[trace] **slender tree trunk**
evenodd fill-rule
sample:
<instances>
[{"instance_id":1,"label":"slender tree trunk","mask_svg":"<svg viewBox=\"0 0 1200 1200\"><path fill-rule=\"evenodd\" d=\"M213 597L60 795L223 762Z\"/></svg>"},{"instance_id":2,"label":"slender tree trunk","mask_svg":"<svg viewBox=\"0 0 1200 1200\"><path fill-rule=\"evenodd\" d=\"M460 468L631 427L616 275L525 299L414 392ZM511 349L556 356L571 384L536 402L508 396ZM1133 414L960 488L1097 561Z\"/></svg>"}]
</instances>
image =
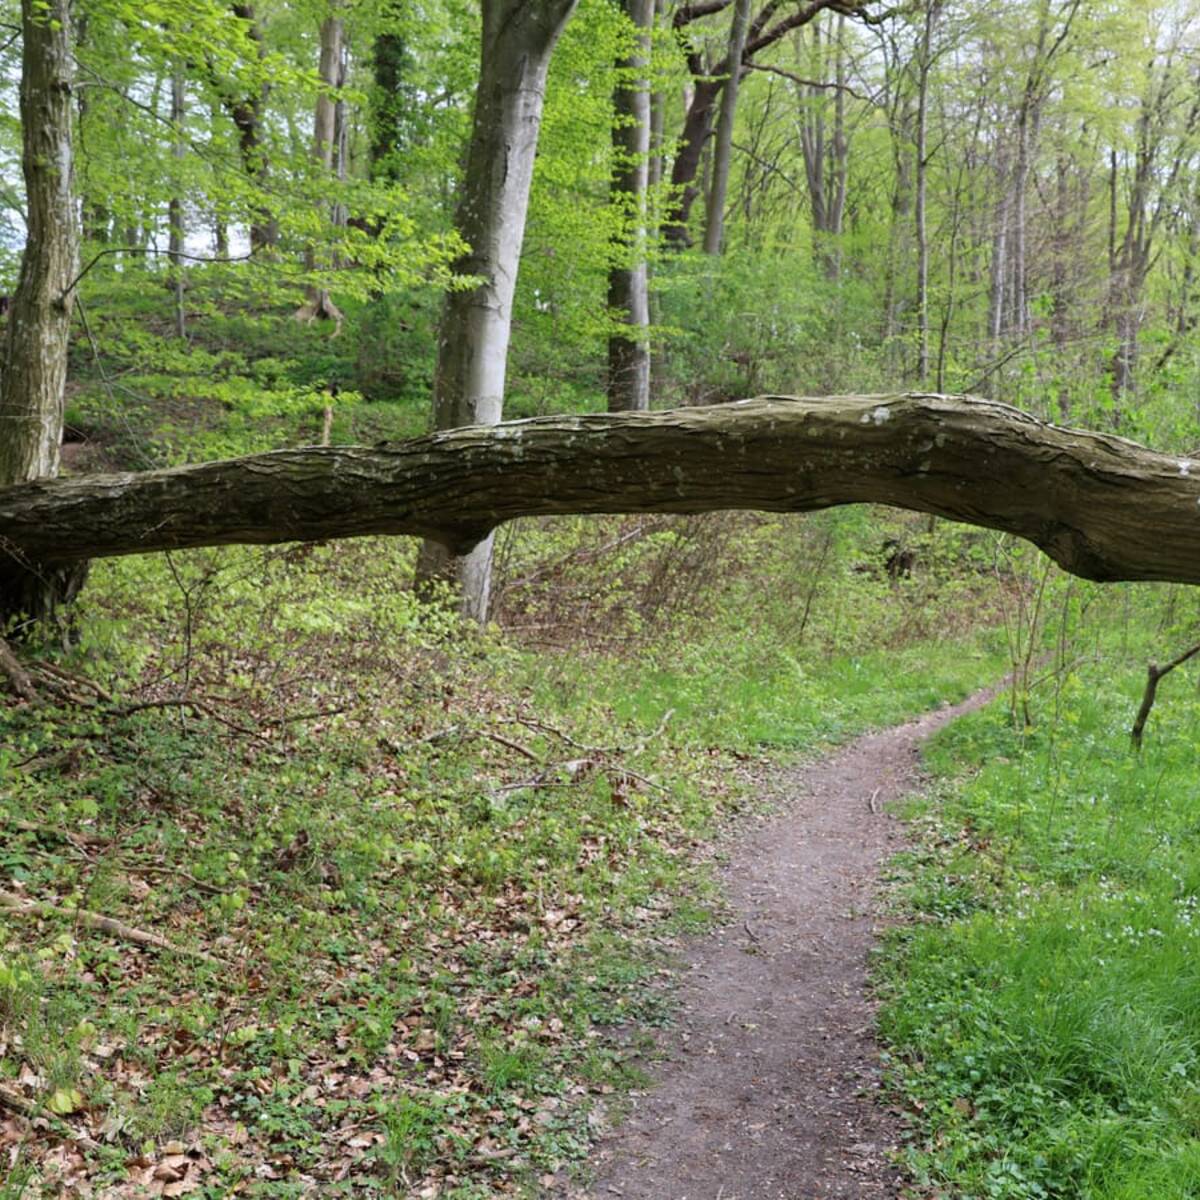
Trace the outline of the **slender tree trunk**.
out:
<instances>
[{"instance_id":1,"label":"slender tree trunk","mask_svg":"<svg viewBox=\"0 0 1200 1200\"><path fill-rule=\"evenodd\" d=\"M946 362L950 331L957 299L958 255L961 233L963 202L963 177L967 169L960 165L958 172L949 215L951 234L946 260L947 279L946 286L946 298L940 323L937 354L935 387L938 392L944 392L946 385Z\"/></svg>"},{"instance_id":2,"label":"slender tree trunk","mask_svg":"<svg viewBox=\"0 0 1200 1200\"><path fill-rule=\"evenodd\" d=\"M546 76L555 43L575 7L576 0L546 0L533 6L524 0L484 0L480 72L465 176L455 224L470 249L455 266L458 272L480 280L474 288L452 291L446 298L440 326L433 412L436 429L496 424L501 420L514 295L543 107ZM419 589L450 572L458 577L464 615L481 623L486 620L490 596L492 544L490 535L453 565L443 545L428 541L422 546L416 577Z\"/></svg>"},{"instance_id":3,"label":"slender tree trunk","mask_svg":"<svg viewBox=\"0 0 1200 1200\"><path fill-rule=\"evenodd\" d=\"M676 201L668 213L662 228L663 238L669 244L681 249L690 244L688 225L693 204L701 190L695 184L711 129L716 103L727 81L735 78L734 68L740 66L743 72L756 56L792 31L807 24L828 8L834 7L837 0L810 0L786 16L779 17L780 0L767 0L749 25L739 63L731 63L727 58L714 68L705 68L701 54L694 50L688 53L688 66L695 82L687 105L683 130L673 164L671 180ZM684 6L676 12L675 25L678 31L691 19L689 6ZM719 11L727 2L715 8L697 7L708 12Z\"/></svg>"},{"instance_id":4,"label":"slender tree trunk","mask_svg":"<svg viewBox=\"0 0 1200 1200\"><path fill-rule=\"evenodd\" d=\"M801 149L808 188L816 259L820 261L828 219L825 140L825 90L818 85L824 81L825 63L821 51L820 24L813 23L811 46L807 64L798 62L798 66L812 76L815 86L807 87L797 86L797 98L800 108L799 132ZM797 60L804 40L797 36Z\"/></svg>"},{"instance_id":5,"label":"slender tree trunk","mask_svg":"<svg viewBox=\"0 0 1200 1200\"><path fill-rule=\"evenodd\" d=\"M664 166L665 97L661 89L652 92L650 99L650 156L648 166L648 185L650 189L657 189L663 180ZM667 0L654 0L653 28L657 29L662 22Z\"/></svg>"},{"instance_id":6,"label":"slender tree trunk","mask_svg":"<svg viewBox=\"0 0 1200 1200\"><path fill-rule=\"evenodd\" d=\"M913 192L911 138L914 118L911 107L911 98L906 91L896 97L891 109L889 124L894 172L885 276L883 315L883 335L886 342L894 338L900 333L904 290L901 286L903 265L908 258L910 224L913 202Z\"/></svg>"},{"instance_id":7,"label":"slender tree trunk","mask_svg":"<svg viewBox=\"0 0 1200 1200\"><path fill-rule=\"evenodd\" d=\"M846 75L843 15L838 14L834 33L822 42L820 26L814 22L809 63L797 62L798 67L813 80L812 87L796 86L800 108L800 142L811 211L814 261L825 277L834 284L841 276L841 254L840 241L845 213L848 173L848 144L845 115L845 93ZM826 121L832 108L832 131L827 136ZM835 85L831 102L826 85L829 81ZM829 80L831 55L833 80Z\"/></svg>"},{"instance_id":8,"label":"slender tree trunk","mask_svg":"<svg viewBox=\"0 0 1200 1200\"><path fill-rule=\"evenodd\" d=\"M27 234L18 283L9 309L0 396L0 487L56 475L59 469L69 335L78 263L79 234L73 192L73 56L69 0L22 0L23 55L20 95ZM31 561L8 548L0 552L0 635L14 618L44 619L79 591L87 565L64 567L42 561Z\"/></svg>"},{"instance_id":9,"label":"slender tree trunk","mask_svg":"<svg viewBox=\"0 0 1200 1200\"><path fill-rule=\"evenodd\" d=\"M85 170L76 172L76 191L80 198L82 238L87 241L103 245L108 242L112 221L106 197L100 196L88 175L85 165ZM77 113L77 135L81 141L86 138L91 125L92 104L89 89L76 89ZM74 30L74 38L76 55L87 46L87 17L77 15Z\"/></svg>"},{"instance_id":10,"label":"slender tree trunk","mask_svg":"<svg viewBox=\"0 0 1200 1200\"><path fill-rule=\"evenodd\" d=\"M409 50L402 35L385 27L376 37L372 49L373 92L371 98L369 140L369 157L372 180L399 181L401 165L399 157L402 146L402 130L410 98L405 92L405 74L409 64ZM401 5L395 0L389 0L384 9L385 21L398 19Z\"/></svg>"},{"instance_id":11,"label":"slender tree trunk","mask_svg":"<svg viewBox=\"0 0 1200 1200\"><path fill-rule=\"evenodd\" d=\"M265 187L270 172L263 133L263 123L270 86L265 82L254 91L228 104L230 117L238 132L239 149L246 177L261 189ZM278 225L273 216L264 208L256 206L252 214L249 231L251 253L271 251L278 241ZM245 23L246 37L251 43L256 60L261 64L266 54L261 25L258 19L255 5L234 3L230 8L234 16Z\"/></svg>"},{"instance_id":12,"label":"slender tree trunk","mask_svg":"<svg viewBox=\"0 0 1200 1200\"><path fill-rule=\"evenodd\" d=\"M1008 239L1011 209L1010 205L1011 195L1004 153L1001 149L996 169L997 189L999 196L995 210L990 273L989 310L989 326L990 352L994 355L998 350L1003 329L1008 268Z\"/></svg>"},{"instance_id":13,"label":"slender tree trunk","mask_svg":"<svg viewBox=\"0 0 1200 1200\"><path fill-rule=\"evenodd\" d=\"M322 23L320 30L319 76L322 86L317 98L314 116L312 156L320 171L330 177L334 177L334 162L337 143L337 99L344 73L344 25L336 6ZM316 319L333 320L339 330L344 317L325 288L311 282L306 289L306 300L294 315L297 320L307 323ZM305 269L311 273L318 268L318 255L311 245L305 253ZM337 205L326 206L322 203L321 208L328 212L332 223L337 223Z\"/></svg>"},{"instance_id":14,"label":"slender tree trunk","mask_svg":"<svg viewBox=\"0 0 1200 1200\"><path fill-rule=\"evenodd\" d=\"M846 205L848 181L848 139L846 129L846 92L845 15L838 14L835 38L835 70L834 125L830 149L829 173L831 182L831 194L827 217L827 245L823 257L826 276L832 283L840 279L842 254L841 241Z\"/></svg>"},{"instance_id":15,"label":"slender tree trunk","mask_svg":"<svg viewBox=\"0 0 1200 1200\"><path fill-rule=\"evenodd\" d=\"M183 257L185 237L184 202L182 194L182 181L176 177L174 193L168 204L170 283L174 301L175 335L181 339L187 338L185 305L186 275ZM186 155L183 127L185 115L185 82L182 72L178 70L172 76L171 102L172 156L178 169Z\"/></svg>"},{"instance_id":16,"label":"slender tree trunk","mask_svg":"<svg viewBox=\"0 0 1200 1200\"><path fill-rule=\"evenodd\" d=\"M228 214L223 202L218 198L212 212L214 251L217 257L222 258L229 257L230 252L229 239ZM217 123L222 110L219 101L214 99L211 106L210 115L214 138L216 131Z\"/></svg>"},{"instance_id":17,"label":"slender tree trunk","mask_svg":"<svg viewBox=\"0 0 1200 1200\"><path fill-rule=\"evenodd\" d=\"M750 16L751 0L736 0L731 28L727 61L731 65L729 77L724 85L713 153L711 190L708 198L704 250L708 255L719 255L722 251L724 231L724 214L732 154L733 137L740 83L741 67Z\"/></svg>"},{"instance_id":18,"label":"slender tree trunk","mask_svg":"<svg viewBox=\"0 0 1200 1200\"><path fill-rule=\"evenodd\" d=\"M614 93L613 164L610 195L623 223L616 247L617 260L609 271L608 304L614 318L620 320L625 328L609 336L607 394L609 411L643 411L649 407L650 380L648 276L646 249L647 190L650 146L650 99L646 77L655 0L624 0L624 10L638 33L629 56L616 64L622 78Z\"/></svg>"},{"instance_id":19,"label":"slender tree trunk","mask_svg":"<svg viewBox=\"0 0 1200 1200\"><path fill-rule=\"evenodd\" d=\"M676 198L669 208L662 230L663 237L668 244L681 248L692 244L688 227L692 207L700 191L695 182L699 172L704 150L710 134L713 115L722 87L721 82L708 79L699 79L691 90L691 97L687 107L682 135L672 164L671 181L672 193Z\"/></svg>"},{"instance_id":20,"label":"slender tree trunk","mask_svg":"<svg viewBox=\"0 0 1200 1200\"><path fill-rule=\"evenodd\" d=\"M929 76L931 68L932 36L939 0L926 0L919 53L915 169L915 235L917 250L917 289L916 300L918 331L917 382L923 386L929 374L930 360L929 303L928 293L929 257L927 226L928 111Z\"/></svg>"}]
</instances>

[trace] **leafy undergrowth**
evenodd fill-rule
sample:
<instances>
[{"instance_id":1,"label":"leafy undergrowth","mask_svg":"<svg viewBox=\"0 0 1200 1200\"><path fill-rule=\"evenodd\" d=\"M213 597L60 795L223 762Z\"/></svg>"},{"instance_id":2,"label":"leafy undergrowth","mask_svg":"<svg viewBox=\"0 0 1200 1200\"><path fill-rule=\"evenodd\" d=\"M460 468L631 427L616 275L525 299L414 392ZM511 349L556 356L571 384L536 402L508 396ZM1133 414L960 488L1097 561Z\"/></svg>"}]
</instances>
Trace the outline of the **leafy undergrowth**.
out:
<instances>
[{"instance_id":1,"label":"leafy undergrowth","mask_svg":"<svg viewBox=\"0 0 1200 1200\"><path fill-rule=\"evenodd\" d=\"M1035 710L1033 727L1016 731L1002 700L940 734L930 760L945 780L925 817L928 836L899 871L914 921L898 932L883 965L884 1032L891 1045L893 1078L908 1102L915 1128L907 1163L928 1195L961 1198L1058 1198L1182 1200L1200 1195L1200 779L1196 768L1200 713L1195 671L1165 679L1140 757L1131 750L1128 731L1145 681L1145 661L1197 640L1193 616L1163 632L1164 613L1174 615L1180 592L1130 589L1097 603L1087 626L1076 626L1073 642L1093 647L1086 660L1057 670Z\"/></svg>"},{"instance_id":2,"label":"leafy undergrowth","mask_svg":"<svg viewBox=\"0 0 1200 1200\"><path fill-rule=\"evenodd\" d=\"M665 1020L663 950L710 919L715 900L704 868L706 838L736 810L755 801L729 767L762 744L802 747L920 709L994 676L998 665L977 592L933 584L933 568L897 585L856 566L878 531L835 513L802 523L729 518L658 524L616 565L601 552L630 529L626 522L545 524L510 543L501 583L508 634L474 635L397 583L411 573L411 544L390 540L172 555L97 564L81 614L82 649L34 664L43 702L0 709L0 940L0 1152L7 1196L486 1196L553 1191L630 1082L637 1039L606 1037L606 1028ZM792 595L773 598L766 583L781 566L764 547L799 568L810 554L802 629ZM724 546L734 569L704 575L711 545ZM123 923L96 930L83 912ZM931 629L955 633L930 650ZM548 630L563 648L537 644ZM137 930L169 945L138 943Z\"/></svg>"}]
</instances>

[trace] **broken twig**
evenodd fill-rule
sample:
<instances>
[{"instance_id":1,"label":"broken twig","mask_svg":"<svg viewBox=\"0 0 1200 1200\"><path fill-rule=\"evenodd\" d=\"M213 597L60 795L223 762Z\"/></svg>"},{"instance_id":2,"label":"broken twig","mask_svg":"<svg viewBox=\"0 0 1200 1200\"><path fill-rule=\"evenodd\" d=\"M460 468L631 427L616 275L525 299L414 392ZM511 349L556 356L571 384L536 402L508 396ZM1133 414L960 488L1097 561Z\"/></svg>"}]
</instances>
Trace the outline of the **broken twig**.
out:
<instances>
[{"instance_id":1,"label":"broken twig","mask_svg":"<svg viewBox=\"0 0 1200 1200\"><path fill-rule=\"evenodd\" d=\"M65 917L85 926L134 943L205 961L218 966L229 965L203 951L179 946L157 934L136 928L116 919L87 910L69 908L41 901L28 900L16 893L0 890L0 910L17 916Z\"/></svg>"}]
</instances>

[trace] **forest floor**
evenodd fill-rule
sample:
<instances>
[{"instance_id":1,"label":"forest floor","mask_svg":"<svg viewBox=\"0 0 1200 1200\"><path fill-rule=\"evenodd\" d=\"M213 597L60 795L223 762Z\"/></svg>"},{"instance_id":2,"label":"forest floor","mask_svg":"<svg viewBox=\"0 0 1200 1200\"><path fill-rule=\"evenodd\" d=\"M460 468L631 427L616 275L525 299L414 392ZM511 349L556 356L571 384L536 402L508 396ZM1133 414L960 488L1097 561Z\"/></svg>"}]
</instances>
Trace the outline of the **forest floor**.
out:
<instances>
[{"instance_id":1,"label":"forest floor","mask_svg":"<svg viewBox=\"0 0 1200 1200\"><path fill-rule=\"evenodd\" d=\"M991 689L902 725L863 737L816 764L784 771L766 782L779 799L773 815L732 844L722 875L729 908L721 928L692 940L684 952L680 1020L659 1047L668 1056L651 1088L635 1096L629 1118L598 1146L590 1165L595 1177L577 1196L688 1200L813 1200L829 1197L865 1199L900 1195L901 1179L890 1158L901 1133L898 1117L883 1104L868 965L882 918L879 869L905 842L905 829L888 808L920 785L920 743L955 717L980 707L996 693Z\"/></svg>"}]
</instances>

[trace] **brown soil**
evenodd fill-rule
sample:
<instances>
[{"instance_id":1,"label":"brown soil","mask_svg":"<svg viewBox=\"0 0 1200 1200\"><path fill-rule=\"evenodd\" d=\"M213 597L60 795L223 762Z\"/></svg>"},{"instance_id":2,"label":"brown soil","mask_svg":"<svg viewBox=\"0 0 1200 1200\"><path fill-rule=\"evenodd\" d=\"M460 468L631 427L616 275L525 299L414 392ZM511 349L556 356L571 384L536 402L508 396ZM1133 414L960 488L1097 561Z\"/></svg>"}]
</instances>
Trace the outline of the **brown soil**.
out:
<instances>
[{"instance_id":1,"label":"brown soil","mask_svg":"<svg viewBox=\"0 0 1200 1200\"><path fill-rule=\"evenodd\" d=\"M681 1019L652 1089L636 1096L629 1118L600 1144L591 1163L594 1181L580 1197L634 1200L878 1200L901 1195L901 1178L888 1159L900 1136L899 1119L879 1102L880 1073L868 981L868 959L881 920L877 895L880 865L904 843L903 827L885 808L920 782L919 745L932 731L991 697L989 691L900 727L862 738L817 765L787 771L775 783L784 799L778 814L736 843L723 873L731 918L719 931L693 941L685 950Z\"/></svg>"}]
</instances>

